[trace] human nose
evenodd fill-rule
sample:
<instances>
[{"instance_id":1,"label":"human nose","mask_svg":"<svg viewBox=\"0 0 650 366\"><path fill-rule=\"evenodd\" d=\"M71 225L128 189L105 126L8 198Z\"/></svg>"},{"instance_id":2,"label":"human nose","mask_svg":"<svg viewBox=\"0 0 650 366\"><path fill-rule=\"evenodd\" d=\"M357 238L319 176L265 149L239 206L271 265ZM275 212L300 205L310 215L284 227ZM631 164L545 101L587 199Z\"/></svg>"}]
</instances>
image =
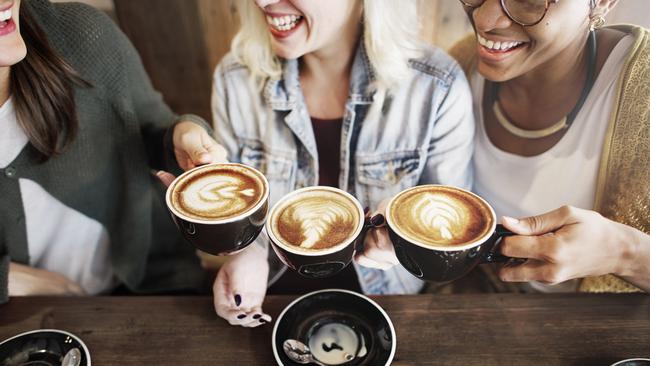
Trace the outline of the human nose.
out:
<instances>
[{"instance_id":1,"label":"human nose","mask_svg":"<svg viewBox=\"0 0 650 366\"><path fill-rule=\"evenodd\" d=\"M472 16L476 29L484 32L488 32L495 29L504 29L511 26L512 22L505 12L501 5L500 0L486 0L482 5L474 10Z\"/></svg>"}]
</instances>

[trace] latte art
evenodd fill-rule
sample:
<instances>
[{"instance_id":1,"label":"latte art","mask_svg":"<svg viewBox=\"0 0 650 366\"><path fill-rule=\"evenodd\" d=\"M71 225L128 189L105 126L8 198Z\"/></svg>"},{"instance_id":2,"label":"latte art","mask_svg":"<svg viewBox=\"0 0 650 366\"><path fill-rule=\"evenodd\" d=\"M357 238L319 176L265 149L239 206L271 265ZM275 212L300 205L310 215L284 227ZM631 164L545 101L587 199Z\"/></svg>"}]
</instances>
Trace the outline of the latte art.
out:
<instances>
[{"instance_id":1,"label":"latte art","mask_svg":"<svg viewBox=\"0 0 650 366\"><path fill-rule=\"evenodd\" d=\"M471 193L452 187L431 185L418 187L403 192L392 201L388 213L394 229L402 234L408 239L428 245L439 246L450 246L466 244L485 236L490 232L493 222L491 210L488 205Z\"/></svg>"},{"instance_id":2,"label":"latte art","mask_svg":"<svg viewBox=\"0 0 650 366\"><path fill-rule=\"evenodd\" d=\"M461 215L463 214L449 197L445 196L437 195L427 192L422 195L421 200L414 207L412 214L412 219L415 225L420 225L431 233L433 240L438 241L452 241L456 233L462 232L462 228L465 221Z\"/></svg>"},{"instance_id":3,"label":"latte art","mask_svg":"<svg viewBox=\"0 0 650 366\"><path fill-rule=\"evenodd\" d=\"M197 219L226 219L243 213L255 206L264 196L264 186L253 172L248 172L242 166L224 165L199 170L194 174L189 175L175 186L172 201L175 207L185 215Z\"/></svg>"},{"instance_id":4,"label":"latte art","mask_svg":"<svg viewBox=\"0 0 650 366\"><path fill-rule=\"evenodd\" d=\"M285 244L307 250L313 250L329 248L345 242L354 234L359 225L359 213L356 205L345 196L329 190L316 188L298 194L280 205L272 214L272 223L271 227L277 237Z\"/></svg>"}]
</instances>

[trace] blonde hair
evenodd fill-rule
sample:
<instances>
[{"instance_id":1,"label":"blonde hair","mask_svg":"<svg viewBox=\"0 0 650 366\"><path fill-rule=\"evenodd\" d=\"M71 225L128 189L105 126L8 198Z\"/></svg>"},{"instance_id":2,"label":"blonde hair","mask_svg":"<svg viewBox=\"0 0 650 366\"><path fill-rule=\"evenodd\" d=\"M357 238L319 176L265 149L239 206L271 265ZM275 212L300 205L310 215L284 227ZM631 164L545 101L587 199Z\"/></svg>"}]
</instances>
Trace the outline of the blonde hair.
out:
<instances>
[{"instance_id":1,"label":"blonde hair","mask_svg":"<svg viewBox=\"0 0 650 366\"><path fill-rule=\"evenodd\" d=\"M408 60L420 56L421 45L418 38L419 28L416 0L363 0L363 41L370 62L374 70L375 83L370 87L384 95L410 74ZM261 88L268 78L276 79L280 78L282 71L281 61L274 53L271 47L271 39L263 12L250 0L239 0L237 6L241 21L241 28L234 38L230 49L238 61L249 68L253 80Z\"/></svg>"}]
</instances>

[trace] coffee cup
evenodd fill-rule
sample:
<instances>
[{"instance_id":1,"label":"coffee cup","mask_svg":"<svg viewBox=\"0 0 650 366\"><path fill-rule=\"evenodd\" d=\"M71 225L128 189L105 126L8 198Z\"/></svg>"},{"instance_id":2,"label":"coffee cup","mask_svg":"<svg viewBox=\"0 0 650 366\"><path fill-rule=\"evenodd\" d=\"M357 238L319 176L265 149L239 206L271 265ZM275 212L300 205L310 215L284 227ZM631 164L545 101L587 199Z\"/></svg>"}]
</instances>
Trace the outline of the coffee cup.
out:
<instances>
[{"instance_id":1,"label":"coffee cup","mask_svg":"<svg viewBox=\"0 0 650 366\"><path fill-rule=\"evenodd\" d=\"M245 165L233 163L221 163L201 166L188 171L176 178L168 188L166 194L166 202L172 218L184 238L198 249L204 252L215 255L227 255L236 253L245 248L257 238L264 225L268 210L269 185L264 175L255 169Z\"/></svg>"},{"instance_id":2,"label":"coffee cup","mask_svg":"<svg viewBox=\"0 0 650 366\"><path fill-rule=\"evenodd\" d=\"M337 188L317 186L296 190L284 196L271 209L266 225L266 230L274 251L286 266L304 276L311 278L323 278L332 276L342 270L351 262L357 246L362 244L366 228L364 211L358 201L350 194Z\"/></svg>"},{"instance_id":3,"label":"coffee cup","mask_svg":"<svg viewBox=\"0 0 650 366\"><path fill-rule=\"evenodd\" d=\"M501 238L514 234L498 224L493 208L484 199L473 193L459 188L441 185L423 185L407 189L394 196L389 202L386 209L386 219L389 235L395 249L396 255L401 265L413 275L424 280L442 283L450 282L462 277L480 263L504 262L509 259L492 251L495 245Z\"/></svg>"}]
</instances>

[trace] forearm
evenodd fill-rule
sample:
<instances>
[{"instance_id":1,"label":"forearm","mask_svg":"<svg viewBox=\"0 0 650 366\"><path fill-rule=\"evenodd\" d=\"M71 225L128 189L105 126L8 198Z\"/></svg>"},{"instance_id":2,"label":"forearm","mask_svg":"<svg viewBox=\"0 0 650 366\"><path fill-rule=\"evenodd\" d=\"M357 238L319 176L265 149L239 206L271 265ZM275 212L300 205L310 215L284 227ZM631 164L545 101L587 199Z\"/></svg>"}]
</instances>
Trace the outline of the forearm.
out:
<instances>
[{"instance_id":1,"label":"forearm","mask_svg":"<svg viewBox=\"0 0 650 366\"><path fill-rule=\"evenodd\" d=\"M634 285L647 292L650 292L650 235L629 226L624 226L622 230L624 230L625 241L620 257L619 265L616 271L617 275Z\"/></svg>"}]
</instances>

